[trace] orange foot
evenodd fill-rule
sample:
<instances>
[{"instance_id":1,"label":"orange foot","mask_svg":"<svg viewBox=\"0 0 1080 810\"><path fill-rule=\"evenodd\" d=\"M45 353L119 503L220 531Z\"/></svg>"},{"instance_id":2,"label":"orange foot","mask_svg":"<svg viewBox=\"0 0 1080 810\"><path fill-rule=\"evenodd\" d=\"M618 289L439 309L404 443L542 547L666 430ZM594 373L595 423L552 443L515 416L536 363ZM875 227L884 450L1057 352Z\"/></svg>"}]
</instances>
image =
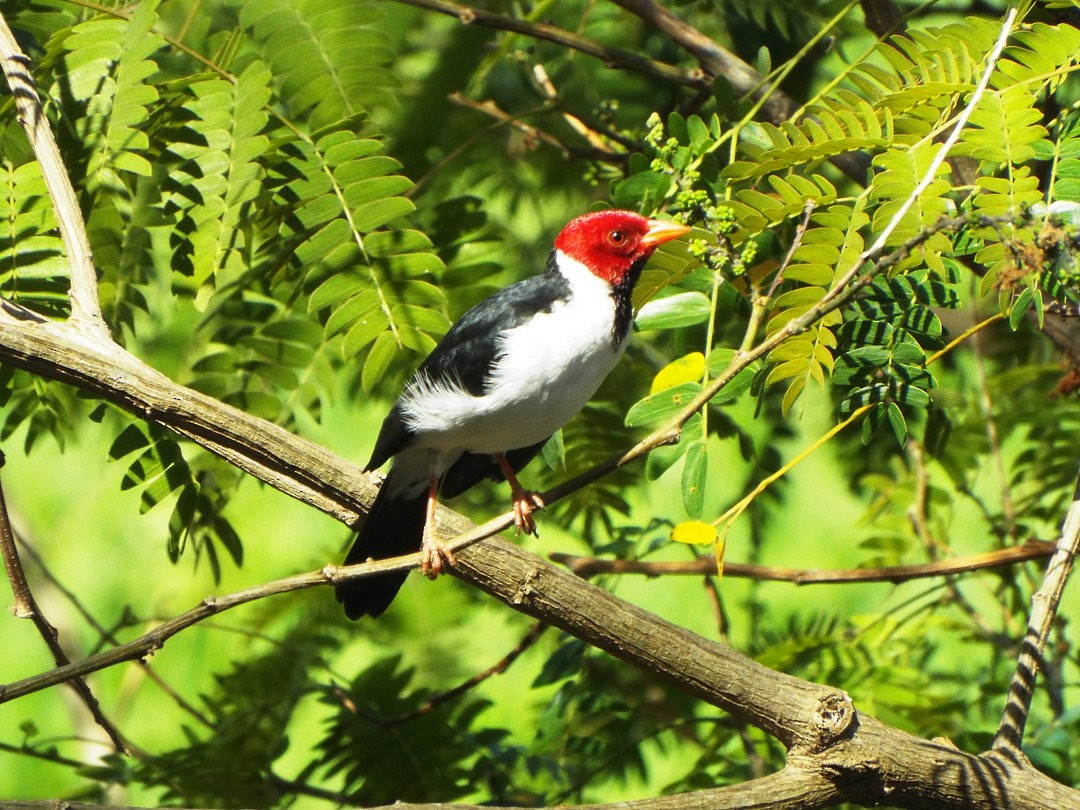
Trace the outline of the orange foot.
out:
<instances>
[{"instance_id":1,"label":"orange foot","mask_svg":"<svg viewBox=\"0 0 1080 810\"><path fill-rule=\"evenodd\" d=\"M433 581L448 568L455 564L454 554L441 542L435 538L434 533L425 527L422 548L421 570L424 576Z\"/></svg>"},{"instance_id":2,"label":"orange foot","mask_svg":"<svg viewBox=\"0 0 1080 810\"><path fill-rule=\"evenodd\" d=\"M425 521L422 537L422 547L421 570L424 576L429 579L434 580L449 567L454 565L455 561L452 552L436 538L435 534L438 480L434 475L429 482Z\"/></svg>"},{"instance_id":3,"label":"orange foot","mask_svg":"<svg viewBox=\"0 0 1080 810\"><path fill-rule=\"evenodd\" d=\"M511 465L503 454L497 453L494 457L505 479L511 487L515 522L518 532L523 532L528 535L538 536L536 524L532 517L533 509L542 509L546 506L540 495L521 486Z\"/></svg>"},{"instance_id":4,"label":"orange foot","mask_svg":"<svg viewBox=\"0 0 1080 810\"><path fill-rule=\"evenodd\" d=\"M516 486L512 493L515 524L519 532L523 532L528 535L539 536L536 524L532 517L534 509L543 509L545 504L539 493L521 488Z\"/></svg>"}]
</instances>

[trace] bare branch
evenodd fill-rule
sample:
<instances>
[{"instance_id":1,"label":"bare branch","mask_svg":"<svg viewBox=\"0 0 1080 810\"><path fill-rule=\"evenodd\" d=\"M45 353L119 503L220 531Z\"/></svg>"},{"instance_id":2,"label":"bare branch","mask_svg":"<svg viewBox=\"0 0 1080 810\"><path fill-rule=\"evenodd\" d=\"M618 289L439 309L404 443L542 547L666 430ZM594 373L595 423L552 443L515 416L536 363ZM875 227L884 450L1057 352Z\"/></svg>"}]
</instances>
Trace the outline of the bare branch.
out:
<instances>
[{"instance_id":1,"label":"bare branch","mask_svg":"<svg viewBox=\"0 0 1080 810\"><path fill-rule=\"evenodd\" d=\"M1078 478L1073 500L1067 513L1055 553L1049 563L1041 586L1031 599L1032 606L1027 629L1020 650L1017 666L994 743L994 749L1020 750L1038 671L1066 584L1080 546L1080 478Z\"/></svg>"},{"instance_id":2,"label":"bare branch","mask_svg":"<svg viewBox=\"0 0 1080 810\"><path fill-rule=\"evenodd\" d=\"M87 657L77 662L65 664L47 672L5 685L0 685L0 704L121 663L140 660L160 649L168 639L185 629L222 612L259 599L321 585L334 584L345 580L416 567L419 562L419 553L402 557L338 569L332 566L313 572L295 575L239 591L220 597L207 597L199 605L157 626L134 640Z\"/></svg>"},{"instance_id":3,"label":"bare branch","mask_svg":"<svg viewBox=\"0 0 1080 810\"><path fill-rule=\"evenodd\" d=\"M26 553L45 579L58 592L71 603L77 612L94 630L100 636L100 640L96 646L106 643L116 645L121 643L117 638L114 631L106 627L87 609L78 596L55 575L32 544L28 540L23 532L16 536L17 546ZM189 702L145 661L140 660L136 663L151 681L157 685L177 706L205 726L213 726L206 715ZM118 624L126 624L133 618L126 611Z\"/></svg>"},{"instance_id":4,"label":"bare branch","mask_svg":"<svg viewBox=\"0 0 1080 810\"><path fill-rule=\"evenodd\" d=\"M689 71L644 57L639 54L619 48L609 47L581 35L545 23L535 23L504 15L443 0L394 0L398 2L455 17L464 25L479 25L520 34L554 43L600 59L612 67L623 68L694 88L707 87L709 82L701 71Z\"/></svg>"},{"instance_id":5,"label":"bare branch","mask_svg":"<svg viewBox=\"0 0 1080 810\"><path fill-rule=\"evenodd\" d=\"M836 569L795 569L724 561L724 576L762 581L789 582L796 585L890 582L896 584L910 580L997 569L1050 556L1056 547L1054 543L1032 540L1022 546L1011 547L953 560L934 561L930 563L872 568ZM677 562L605 559L556 553L548 556L554 561L567 566L573 573L586 578L608 573L632 573L650 576L677 575L716 575L716 564L712 557Z\"/></svg>"},{"instance_id":6,"label":"bare branch","mask_svg":"<svg viewBox=\"0 0 1080 810\"><path fill-rule=\"evenodd\" d=\"M13 613L18 618L30 619L52 654L55 664L60 667L70 664L70 660L60 644L58 631L45 617L32 593L20 560L2 488L0 488L0 554L3 558L5 570L14 595ZM130 754L136 751L106 715L86 682L80 677L70 681L71 686L118 751ZM0 454L0 467L3 463L3 458Z\"/></svg>"},{"instance_id":7,"label":"bare branch","mask_svg":"<svg viewBox=\"0 0 1080 810\"><path fill-rule=\"evenodd\" d=\"M729 81L737 94L743 95L751 94L756 101L765 94L763 77L747 63L683 20L662 5L652 0L612 0L618 5L666 34L674 42L697 59L705 72L713 76L722 76ZM795 103L779 90L772 90L764 100L762 108L769 120L776 123L786 120L795 108Z\"/></svg>"},{"instance_id":8,"label":"bare branch","mask_svg":"<svg viewBox=\"0 0 1080 810\"><path fill-rule=\"evenodd\" d=\"M558 150L568 157L581 157L595 160L619 163L624 162L626 155L614 152L601 145L593 144L587 147L578 147L565 143L553 135L535 126L525 123L523 119L539 112L550 112L549 108L545 107L537 111L513 115L504 111L493 101L479 102L468 98L460 93L453 93L447 98L451 103L480 113L493 119L497 124L509 126L519 131L528 139L535 141L541 141Z\"/></svg>"}]
</instances>

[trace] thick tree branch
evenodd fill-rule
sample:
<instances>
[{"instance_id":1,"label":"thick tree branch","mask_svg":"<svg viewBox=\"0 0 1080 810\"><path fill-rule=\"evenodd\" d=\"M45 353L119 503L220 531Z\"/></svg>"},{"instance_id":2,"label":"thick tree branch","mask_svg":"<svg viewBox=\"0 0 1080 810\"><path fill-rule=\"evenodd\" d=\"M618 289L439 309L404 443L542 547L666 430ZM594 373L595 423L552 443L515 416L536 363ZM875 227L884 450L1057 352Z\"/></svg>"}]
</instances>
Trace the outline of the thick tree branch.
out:
<instances>
[{"instance_id":1,"label":"thick tree branch","mask_svg":"<svg viewBox=\"0 0 1080 810\"><path fill-rule=\"evenodd\" d=\"M374 481L359 468L316 444L191 389L177 385L115 344L85 339L65 325L44 320L11 303L0 301L0 362L73 385L142 418L159 423L192 440L259 479L349 525L354 524L376 492Z\"/></svg>"},{"instance_id":2,"label":"thick tree branch","mask_svg":"<svg viewBox=\"0 0 1080 810\"><path fill-rule=\"evenodd\" d=\"M1000 807L1002 796L1011 796L1009 807L1061 807L1076 801L1076 795L1041 775L1021 759L991 761L911 737L857 713L844 693L767 669L736 652L666 622L500 539L491 539L458 551L454 574L535 618L553 624L640 668L665 675L687 691L773 734L789 748L791 760L834 800L838 777L844 786L888 785L891 803L914 805L941 798L941 807ZM78 331L30 317L15 318L21 310L9 304L0 311L0 361L75 385L139 415L169 426L282 490L350 523L374 494L374 484L353 465L322 448L210 398L176 385L117 348L106 350L78 339ZM5 699L115 663L149 654L172 633L227 608L269 595L416 564L416 556L339 569L333 566L206 602L140 640L67 667L4 689ZM440 518L440 527L451 536L463 533L466 543L510 523L506 515L479 529L448 510ZM1045 797L1056 804L1025 804L1024 795Z\"/></svg>"}]
</instances>

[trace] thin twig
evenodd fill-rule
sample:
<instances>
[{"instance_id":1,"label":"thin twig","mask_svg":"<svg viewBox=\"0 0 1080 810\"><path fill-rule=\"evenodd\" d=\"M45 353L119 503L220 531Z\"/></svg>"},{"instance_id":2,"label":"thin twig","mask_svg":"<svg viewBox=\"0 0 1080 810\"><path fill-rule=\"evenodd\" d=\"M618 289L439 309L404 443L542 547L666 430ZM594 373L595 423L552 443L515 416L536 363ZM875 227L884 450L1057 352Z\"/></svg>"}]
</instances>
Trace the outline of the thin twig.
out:
<instances>
[{"instance_id":1,"label":"thin twig","mask_svg":"<svg viewBox=\"0 0 1080 810\"><path fill-rule=\"evenodd\" d=\"M1038 672L1063 593L1077 553L1080 548L1080 478L1078 478L1073 500L1067 512L1056 550L1048 564L1041 587L1032 597L1028 627L1021 645L1016 669L994 743L994 749L1020 750Z\"/></svg>"},{"instance_id":2,"label":"thin twig","mask_svg":"<svg viewBox=\"0 0 1080 810\"><path fill-rule=\"evenodd\" d=\"M871 246L858 257L847 274L823 297L823 302L828 302L835 295L840 293L858 274L863 264L882 250L889 238L927 187L935 180L938 168L943 164L985 91L1016 19L1016 8L1011 8L1007 15L995 44L987 59L987 63L979 82L949 134L940 147L913 191L909 194Z\"/></svg>"},{"instance_id":3,"label":"thin twig","mask_svg":"<svg viewBox=\"0 0 1080 810\"><path fill-rule=\"evenodd\" d=\"M762 581L788 582L800 586L807 585L882 582L897 584L911 580L998 569L1027 561L1049 557L1055 551L1055 544L1047 541L1031 540L1024 545L991 551L956 559L909 565L845 569L794 569L725 561L724 576ZM565 565L575 574L587 578L601 574L616 574L631 573L654 577L669 575L708 575L717 573L715 562L710 556L687 561L664 561L618 560L553 553L548 556L552 561Z\"/></svg>"},{"instance_id":4,"label":"thin twig","mask_svg":"<svg viewBox=\"0 0 1080 810\"><path fill-rule=\"evenodd\" d=\"M788 119L797 106L793 100L776 87L777 82L766 88L766 78L740 58L654 0L614 0L615 3L664 33L677 45L695 57L706 73L712 76L722 76L731 84L735 94L756 100L755 108L761 110L770 122L778 124ZM829 161L854 182L865 185L869 162L865 155L855 152L843 152L830 157Z\"/></svg>"},{"instance_id":5,"label":"thin twig","mask_svg":"<svg viewBox=\"0 0 1080 810\"><path fill-rule=\"evenodd\" d=\"M143 659L162 647L167 640L181 631L206 619L243 604L283 593L319 586L333 585L382 573L410 570L419 566L421 554L417 553L351 566L327 566L317 571L294 575L235 592L221 597L206 597L195 607L156 626L151 630L131 641L90 656L73 663L66 663L50 671L15 682L0 686L0 704L121 663Z\"/></svg>"},{"instance_id":6,"label":"thin twig","mask_svg":"<svg viewBox=\"0 0 1080 810\"><path fill-rule=\"evenodd\" d=\"M622 163L626 156L591 142L589 147L581 147L568 144L551 134L525 122L521 119L533 115L554 113L553 107L547 106L538 109L516 114L511 114L504 111L493 101L478 102L456 92L447 97L451 103L479 112L493 119L499 124L507 125L519 131L528 138L541 141L559 150L567 157L580 157L596 160Z\"/></svg>"},{"instance_id":7,"label":"thin twig","mask_svg":"<svg viewBox=\"0 0 1080 810\"><path fill-rule=\"evenodd\" d=\"M997 312L964 331L942 348L927 358L926 365L930 365L946 355L973 335L995 323L1004 319L1005 315L1001 312Z\"/></svg>"},{"instance_id":8,"label":"thin twig","mask_svg":"<svg viewBox=\"0 0 1080 810\"><path fill-rule=\"evenodd\" d=\"M18 746L0 741L0 751L28 757L74 769L86 768L87 763L60 754L51 740L45 748L34 748L27 745Z\"/></svg>"},{"instance_id":9,"label":"thin twig","mask_svg":"<svg viewBox=\"0 0 1080 810\"><path fill-rule=\"evenodd\" d=\"M58 668L72 663L60 645L58 631L46 618L38 605L25 576L19 556L2 488L0 486L0 555L3 559L5 569L14 597L13 613L17 618L30 619L45 642ZM71 680L70 684L98 724L108 736L118 751L130 754L136 751L111 721L106 717L94 695L85 681L79 677ZM0 467L4 462L0 456Z\"/></svg>"},{"instance_id":10,"label":"thin twig","mask_svg":"<svg viewBox=\"0 0 1080 810\"><path fill-rule=\"evenodd\" d=\"M100 646L105 643L116 645L121 643L113 630L102 625L73 592L52 572L34 546L23 536L17 536L16 540L19 547L28 554L43 576L56 590L70 602L75 609L101 638L95 646ZM154 683L181 709L205 726L212 727L213 723L207 716L188 701L157 673L147 661L139 660L135 662L150 680ZM125 626L131 623L126 611L116 626Z\"/></svg>"},{"instance_id":11,"label":"thin twig","mask_svg":"<svg viewBox=\"0 0 1080 810\"><path fill-rule=\"evenodd\" d=\"M764 478L746 495L717 518L712 521L713 525L720 526L719 536L723 538L737 519L762 492L827 443L846 428L858 420L876 404L868 403L856 409L843 420L834 426L780 468Z\"/></svg>"},{"instance_id":12,"label":"thin twig","mask_svg":"<svg viewBox=\"0 0 1080 810\"><path fill-rule=\"evenodd\" d=\"M0 61L18 113L18 119L26 133L47 187L66 252L70 275L71 322L84 329L88 336L105 341L111 341L100 307L95 268L81 210L41 103L30 70L31 61L20 49L8 25L0 12Z\"/></svg>"},{"instance_id":13,"label":"thin twig","mask_svg":"<svg viewBox=\"0 0 1080 810\"><path fill-rule=\"evenodd\" d=\"M807 230L812 213L816 205L815 201L808 199L804 207L804 214L786 254L779 267L768 290L764 296L758 296L751 292L751 310L749 319L739 351L746 352L750 350L757 335L759 325L764 318L767 309L772 297L784 279L785 273L793 258L795 252L801 244Z\"/></svg>"},{"instance_id":14,"label":"thin twig","mask_svg":"<svg viewBox=\"0 0 1080 810\"><path fill-rule=\"evenodd\" d=\"M804 205L802 218L797 228L794 236L786 254L779 267L765 296L765 304L769 302L784 279L786 270L790 265L796 252L801 245L809 226L811 218L817 204L814 199L807 199Z\"/></svg>"}]
</instances>

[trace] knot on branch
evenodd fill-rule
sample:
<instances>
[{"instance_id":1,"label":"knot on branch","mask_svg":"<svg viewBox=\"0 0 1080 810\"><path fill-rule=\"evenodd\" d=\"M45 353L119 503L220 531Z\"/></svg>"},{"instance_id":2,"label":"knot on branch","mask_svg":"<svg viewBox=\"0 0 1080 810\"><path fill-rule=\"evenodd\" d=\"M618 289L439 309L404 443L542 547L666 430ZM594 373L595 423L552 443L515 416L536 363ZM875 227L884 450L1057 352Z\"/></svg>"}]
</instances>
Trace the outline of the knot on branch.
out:
<instances>
[{"instance_id":1,"label":"knot on branch","mask_svg":"<svg viewBox=\"0 0 1080 810\"><path fill-rule=\"evenodd\" d=\"M850 697L844 691L834 691L826 694L820 698L811 718L810 727L813 735L809 753L818 753L826 750L847 734L856 721L856 711Z\"/></svg>"},{"instance_id":2,"label":"knot on branch","mask_svg":"<svg viewBox=\"0 0 1080 810\"><path fill-rule=\"evenodd\" d=\"M542 578L542 572L535 568L529 570L525 577L521 581L511 601L512 605L520 605L525 604L536 591L536 585Z\"/></svg>"}]
</instances>

